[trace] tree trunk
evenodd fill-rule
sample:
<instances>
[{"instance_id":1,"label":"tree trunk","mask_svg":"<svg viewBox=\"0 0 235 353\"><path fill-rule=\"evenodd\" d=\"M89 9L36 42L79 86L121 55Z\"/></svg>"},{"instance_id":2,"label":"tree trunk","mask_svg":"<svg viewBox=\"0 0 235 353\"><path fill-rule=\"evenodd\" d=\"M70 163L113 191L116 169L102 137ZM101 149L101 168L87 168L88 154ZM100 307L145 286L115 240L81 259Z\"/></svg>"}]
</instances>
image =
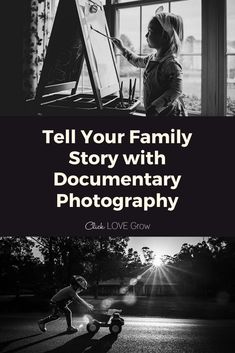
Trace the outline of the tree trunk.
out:
<instances>
[{"instance_id":1,"label":"tree trunk","mask_svg":"<svg viewBox=\"0 0 235 353\"><path fill-rule=\"evenodd\" d=\"M55 282L54 273L54 259L53 244L52 237L50 237L49 240L49 272L48 270L49 280L52 285L56 284L53 282Z\"/></svg>"},{"instance_id":2,"label":"tree trunk","mask_svg":"<svg viewBox=\"0 0 235 353\"><path fill-rule=\"evenodd\" d=\"M98 299L99 291L99 280L96 281L94 296L95 299Z\"/></svg>"}]
</instances>

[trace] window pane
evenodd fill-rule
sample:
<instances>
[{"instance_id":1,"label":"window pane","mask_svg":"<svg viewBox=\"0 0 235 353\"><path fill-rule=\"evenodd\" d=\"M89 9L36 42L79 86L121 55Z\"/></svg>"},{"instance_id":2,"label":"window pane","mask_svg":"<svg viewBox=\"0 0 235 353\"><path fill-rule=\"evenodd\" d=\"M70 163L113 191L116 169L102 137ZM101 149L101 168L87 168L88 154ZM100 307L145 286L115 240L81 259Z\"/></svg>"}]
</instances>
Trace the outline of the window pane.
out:
<instances>
[{"instance_id":1,"label":"window pane","mask_svg":"<svg viewBox=\"0 0 235 353\"><path fill-rule=\"evenodd\" d=\"M114 3L125 3L135 1L137 0L115 0Z\"/></svg>"},{"instance_id":2,"label":"window pane","mask_svg":"<svg viewBox=\"0 0 235 353\"><path fill-rule=\"evenodd\" d=\"M140 10L139 6L134 8L120 9L118 12L119 32L118 36L120 37L126 47L132 51L136 53L140 53ZM140 96L141 84L140 77L140 69L136 68L129 63L123 56L119 55L118 54L117 61L120 72L120 78L122 82L123 80L124 97L127 97L129 92L129 79L132 78L132 79L137 78L136 91L136 96Z\"/></svg>"},{"instance_id":3,"label":"window pane","mask_svg":"<svg viewBox=\"0 0 235 353\"><path fill-rule=\"evenodd\" d=\"M183 70L183 93L184 100L186 107L189 111L194 111L201 112L201 56L192 55L188 56L184 55L181 55L180 60Z\"/></svg>"},{"instance_id":4,"label":"window pane","mask_svg":"<svg viewBox=\"0 0 235 353\"><path fill-rule=\"evenodd\" d=\"M201 44L202 40L201 33L201 0L188 0L186 1L182 1L171 3L171 12L172 12L181 16L183 20L184 26L184 40L182 49L181 53L182 53L180 60L183 68L184 79L183 83L184 97L185 102L187 110L197 111L201 111Z\"/></svg>"},{"instance_id":5,"label":"window pane","mask_svg":"<svg viewBox=\"0 0 235 353\"><path fill-rule=\"evenodd\" d=\"M234 54L234 55L228 55L227 58L227 113L230 114L235 114L235 3L234 0L227 0L227 53L230 54Z\"/></svg>"},{"instance_id":6,"label":"window pane","mask_svg":"<svg viewBox=\"0 0 235 353\"><path fill-rule=\"evenodd\" d=\"M171 12L172 12L181 16L183 20L184 26L184 41L182 51L185 53L201 53L201 13L201 0L186 0L188 1L171 2Z\"/></svg>"},{"instance_id":7,"label":"window pane","mask_svg":"<svg viewBox=\"0 0 235 353\"><path fill-rule=\"evenodd\" d=\"M153 50L149 48L148 44L147 43L146 38L145 36L148 30L148 25L152 17L154 16L156 9L162 5L164 6L164 11L167 12L169 11L169 6L166 2L165 4L159 4L143 6L142 9L142 49L141 53L145 54L149 54L154 51Z\"/></svg>"},{"instance_id":8,"label":"window pane","mask_svg":"<svg viewBox=\"0 0 235 353\"><path fill-rule=\"evenodd\" d=\"M184 35L185 39L183 44L182 53L180 60L183 67L184 75L184 95L187 109L195 111L201 111L201 0L183 0L183 1L159 3L152 5L142 5L142 7L123 8L118 11L119 15L119 36L126 41L125 45L138 54L145 55L151 53L152 50L148 47L145 36L149 22L158 7L162 5L165 12L170 12L169 11L182 16L184 23ZM126 87L126 91L129 84L129 76L140 74L140 70L135 69L122 58L119 59L120 63L120 67L121 77L125 79ZM143 19L140 27L140 17ZM140 90L142 83L142 78L141 77L140 86ZM140 32L142 28L142 34Z\"/></svg>"},{"instance_id":9,"label":"window pane","mask_svg":"<svg viewBox=\"0 0 235 353\"><path fill-rule=\"evenodd\" d=\"M235 53L235 1L233 0L227 0L227 49L228 53Z\"/></svg>"},{"instance_id":10,"label":"window pane","mask_svg":"<svg viewBox=\"0 0 235 353\"><path fill-rule=\"evenodd\" d=\"M228 55L227 60L227 113L230 114L235 114L235 55Z\"/></svg>"}]
</instances>

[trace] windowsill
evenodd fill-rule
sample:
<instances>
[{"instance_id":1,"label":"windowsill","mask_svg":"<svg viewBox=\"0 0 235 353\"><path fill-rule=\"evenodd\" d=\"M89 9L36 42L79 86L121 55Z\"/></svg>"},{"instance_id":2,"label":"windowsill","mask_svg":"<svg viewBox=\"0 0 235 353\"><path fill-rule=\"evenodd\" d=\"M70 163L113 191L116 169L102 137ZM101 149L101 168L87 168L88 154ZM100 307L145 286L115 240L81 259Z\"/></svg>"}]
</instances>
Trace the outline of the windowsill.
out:
<instances>
[{"instance_id":1,"label":"windowsill","mask_svg":"<svg viewBox=\"0 0 235 353\"><path fill-rule=\"evenodd\" d=\"M197 111L192 111L188 110L188 116L199 117L202 115L201 112Z\"/></svg>"}]
</instances>

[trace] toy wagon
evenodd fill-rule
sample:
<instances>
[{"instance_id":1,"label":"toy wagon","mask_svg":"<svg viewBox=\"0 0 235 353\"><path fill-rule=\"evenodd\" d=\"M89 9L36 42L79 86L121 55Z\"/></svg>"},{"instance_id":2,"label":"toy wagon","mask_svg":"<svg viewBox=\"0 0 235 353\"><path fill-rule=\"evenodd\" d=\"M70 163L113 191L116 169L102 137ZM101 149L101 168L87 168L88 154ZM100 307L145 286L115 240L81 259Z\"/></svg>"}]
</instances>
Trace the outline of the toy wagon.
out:
<instances>
[{"instance_id":1,"label":"toy wagon","mask_svg":"<svg viewBox=\"0 0 235 353\"><path fill-rule=\"evenodd\" d=\"M124 320L125 319L121 318L120 314L123 310L114 309L110 309L107 311L99 310L95 310L92 312L92 316L89 317L89 322L87 325L87 331L94 334L94 333L98 332L99 328L102 327L109 327L111 334L115 334L118 335L121 331L124 324Z\"/></svg>"}]
</instances>

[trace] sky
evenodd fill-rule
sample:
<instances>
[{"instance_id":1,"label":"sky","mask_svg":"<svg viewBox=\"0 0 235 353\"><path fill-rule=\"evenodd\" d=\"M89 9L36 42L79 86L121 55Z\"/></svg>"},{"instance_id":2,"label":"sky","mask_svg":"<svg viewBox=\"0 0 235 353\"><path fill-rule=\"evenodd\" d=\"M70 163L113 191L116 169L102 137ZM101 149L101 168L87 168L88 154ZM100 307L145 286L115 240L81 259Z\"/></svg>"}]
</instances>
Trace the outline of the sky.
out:
<instances>
[{"instance_id":1,"label":"sky","mask_svg":"<svg viewBox=\"0 0 235 353\"><path fill-rule=\"evenodd\" d=\"M156 236L150 237L144 236L146 237L130 237L130 240L127 247L132 248L135 250L140 254L142 253L141 249L145 246L149 247L150 249L154 251L157 257L159 258L164 255L168 255L172 256L180 251L181 247L184 243L187 243L191 245L194 245L198 243L203 241L203 237L164 237ZM204 237L204 240L207 240L208 237Z\"/></svg>"},{"instance_id":2,"label":"sky","mask_svg":"<svg viewBox=\"0 0 235 353\"><path fill-rule=\"evenodd\" d=\"M140 255L142 255L142 247L148 247L156 253L157 259L164 255L168 255L172 256L180 251L181 247L184 243L189 243L187 244L194 245L203 241L203 237L169 237L153 236L151 237L146 236L142 237L129 237L128 248L132 248L137 251ZM33 252L35 257L39 257L42 259L39 252L37 248L34 248ZM204 241L208 239L208 237L204 237ZM141 256L141 260L143 257Z\"/></svg>"},{"instance_id":3,"label":"sky","mask_svg":"<svg viewBox=\"0 0 235 353\"><path fill-rule=\"evenodd\" d=\"M186 1L181 1L172 3L171 8L171 12L181 15L183 19L184 27L184 37L193 36L199 41L202 39L201 26L202 28L201 13L201 0L190 0ZM139 39L138 32L140 28L140 13L139 8L132 8L126 9L120 9L120 34L126 34L131 40L135 47L135 48L139 48ZM227 36L229 42L235 40L235 0L227 0ZM169 8L167 4L162 3L162 4L159 3L154 5L148 5L143 7L142 19L143 35L143 40L145 44L145 40L144 35L147 29L149 20L151 19L155 11L159 6L163 5L164 11L168 12Z\"/></svg>"},{"instance_id":4,"label":"sky","mask_svg":"<svg viewBox=\"0 0 235 353\"><path fill-rule=\"evenodd\" d=\"M227 34L228 40L235 40L235 1L233 0L228 0L227 5L227 16L228 20L227 29Z\"/></svg>"},{"instance_id":5,"label":"sky","mask_svg":"<svg viewBox=\"0 0 235 353\"><path fill-rule=\"evenodd\" d=\"M171 11L176 14L180 14L182 16L184 24L184 34L185 38L192 35L196 39L201 40L201 0L189 0L186 2L180 2L172 3L171 7ZM138 7L135 8L123 9L120 10L120 31L119 35L123 33L127 35L136 49L139 45L139 35L138 35L140 28L140 11ZM153 16L157 8L161 5L163 5L165 13L169 11L169 8L167 4L155 4L153 5L148 5L143 7L142 18L143 37L142 38L144 44L145 42L145 38L144 36L147 30L148 25L149 21Z\"/></svg>"}]
</instances>

